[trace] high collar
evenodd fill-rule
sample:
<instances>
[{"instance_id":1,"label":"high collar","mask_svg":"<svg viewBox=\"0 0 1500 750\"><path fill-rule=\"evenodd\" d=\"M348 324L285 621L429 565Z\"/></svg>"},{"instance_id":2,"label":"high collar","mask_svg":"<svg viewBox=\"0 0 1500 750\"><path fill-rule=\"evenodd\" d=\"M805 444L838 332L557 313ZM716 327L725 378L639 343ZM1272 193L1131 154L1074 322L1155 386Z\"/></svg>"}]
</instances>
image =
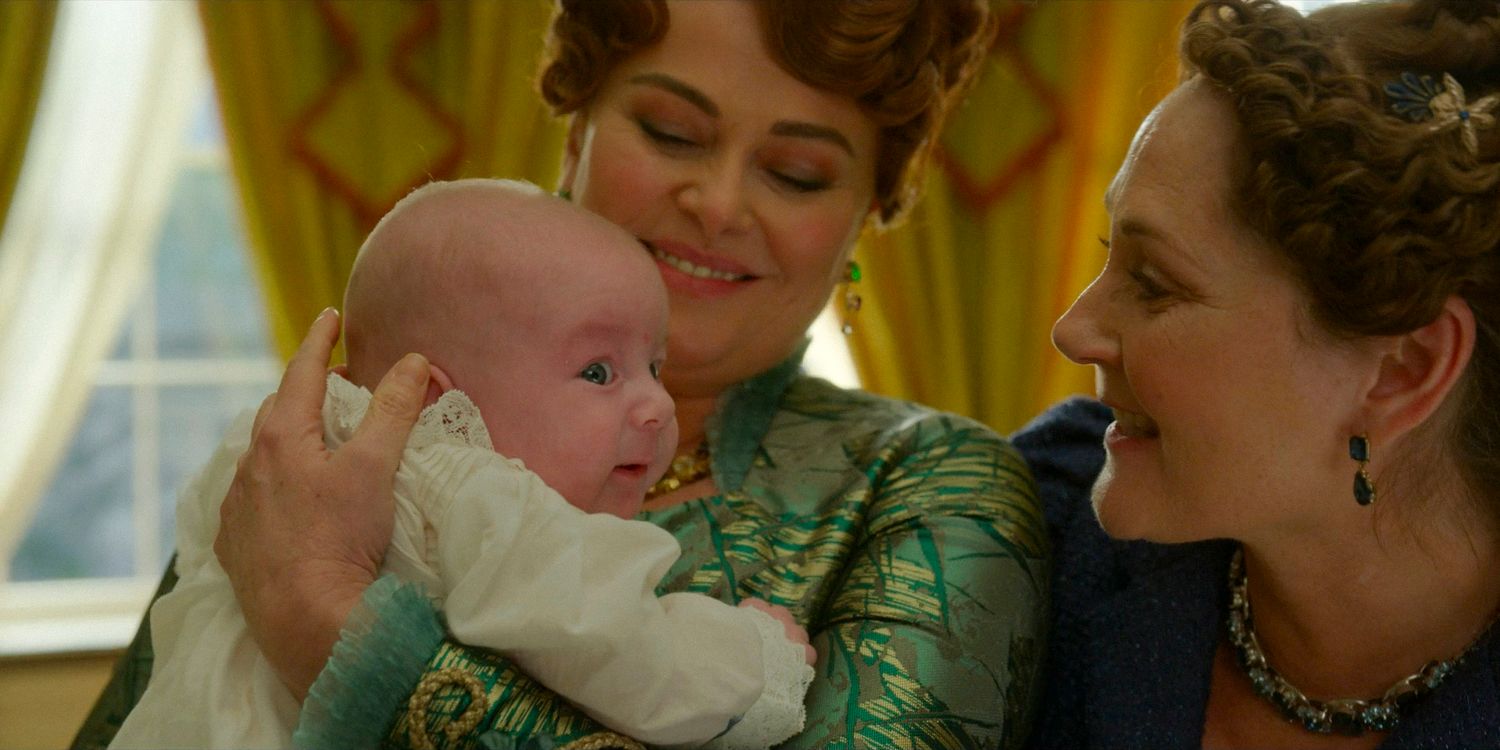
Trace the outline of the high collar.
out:
<instances>
[{"instance_id":1,"label":"high collar","mask_svg":"<svg viewBox=\"0 0 1500 750\"><path fill-rule=\"evenodd\" d=\"M770 427L784 392L797 376L810 339L804 339L788 358L771 368L732 387L720 396L714 412L706 423L706 434L710 449L713 475L718 488L725 493L738 491L742 487L760 446Z\"/></svg>"}]
</instances>

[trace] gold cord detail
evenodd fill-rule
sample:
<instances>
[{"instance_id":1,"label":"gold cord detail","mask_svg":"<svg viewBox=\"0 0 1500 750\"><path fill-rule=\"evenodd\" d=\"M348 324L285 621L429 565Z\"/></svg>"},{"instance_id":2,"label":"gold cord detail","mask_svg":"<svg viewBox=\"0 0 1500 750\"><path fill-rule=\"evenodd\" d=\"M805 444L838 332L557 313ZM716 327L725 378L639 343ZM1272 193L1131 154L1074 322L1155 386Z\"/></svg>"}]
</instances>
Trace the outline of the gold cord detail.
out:
<instances>
[{"instance_id":1,"label":"gold cord detail","mask_svg":"<svg viewBox=\"0 0 1500 750\"><path fill-rule=\"evenodd\" d=\"M559 750L646 750L642 744L632 739L613 732L603 731L585 737L562 746Z\"/></svg>"},{"instance_id":2,"label":"gold cord detail","mask_svg":"<svg viewBox=\"0 0 1500 750\"><path fill-rule=\"evenodd\" d=\"M408 731L413 747L417 750L435 750L435 746L427 732L427 709L437 691L447 686L456 686L463 689L469 694L470 703L459 717L449 721L444 730L450 745L456 744L461 737L474 729L482 719L488 708L487 694L480 680L457 667L446 667L424 676L408 701Z\"/></svg>"}]
</instances>

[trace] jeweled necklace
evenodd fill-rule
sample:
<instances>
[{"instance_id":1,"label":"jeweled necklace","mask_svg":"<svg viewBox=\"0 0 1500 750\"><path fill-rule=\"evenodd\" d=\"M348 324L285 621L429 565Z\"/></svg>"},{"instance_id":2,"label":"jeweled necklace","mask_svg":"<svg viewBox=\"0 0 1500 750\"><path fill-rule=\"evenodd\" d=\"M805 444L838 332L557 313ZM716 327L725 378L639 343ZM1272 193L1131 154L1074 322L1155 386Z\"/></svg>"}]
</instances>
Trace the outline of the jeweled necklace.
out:
<instances>
[{"instance_id":1,"label":"jeweled necklace","mask_svg":"<svg viewBox=\"0 0 1500 750\"><path fill-rule=\"evenodd\" d=\"M708 476L711 471L711 464L709 448L706 442L700 444L693 452L676 456L672 461L666 473L646 491L645 498L648 501Z\"/></svg>"},{"instance_id":2,"label":"jeweled necklace","mask_svg":"<svg viewBox=\"0 0 1500 750\"><path fill-rule=\"evenodd\" d=\"M1236 550L1229 564L1230 602L1228 624L1230 642L1236 649L1238 660L1258 694L1278 707L1288 720L1300 724L1306 730L1325 734L1335 732L1355 737L1366 731L1388 731L1394 729L1413 704L1445 681L1475 646L1478 639L1456 658L1430 662L1417 672L1398 681L1379 698L1320 701L1309 698L1283 678L1267 661L1255 634L1247 588L1247 575L1243 562L1243 550Z\"/></svg>"}]
</instances>

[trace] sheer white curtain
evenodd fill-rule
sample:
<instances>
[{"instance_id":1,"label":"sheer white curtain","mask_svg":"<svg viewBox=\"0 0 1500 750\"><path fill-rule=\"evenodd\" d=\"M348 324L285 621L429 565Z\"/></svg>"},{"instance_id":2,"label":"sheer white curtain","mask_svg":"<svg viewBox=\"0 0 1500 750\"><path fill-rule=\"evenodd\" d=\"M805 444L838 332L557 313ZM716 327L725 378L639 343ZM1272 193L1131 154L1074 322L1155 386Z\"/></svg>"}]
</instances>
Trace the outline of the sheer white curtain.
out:
<instances>
[{"instance_id":1,"label":"sheer white curtain","mask_svg":"<svg viewBox=\"0 0 1500 750\"><path fill-rule=\"evenodd\" d=\"M0 248L0 425L0 581L5 581L8 561L28 526L36 500L43 493L87 402L97 366L118 336L120 323L149 265L196 91L206 75L192 3L145 0L97 0L61 4L52 54L32 135Z\"/></svg>"}]
</instances>

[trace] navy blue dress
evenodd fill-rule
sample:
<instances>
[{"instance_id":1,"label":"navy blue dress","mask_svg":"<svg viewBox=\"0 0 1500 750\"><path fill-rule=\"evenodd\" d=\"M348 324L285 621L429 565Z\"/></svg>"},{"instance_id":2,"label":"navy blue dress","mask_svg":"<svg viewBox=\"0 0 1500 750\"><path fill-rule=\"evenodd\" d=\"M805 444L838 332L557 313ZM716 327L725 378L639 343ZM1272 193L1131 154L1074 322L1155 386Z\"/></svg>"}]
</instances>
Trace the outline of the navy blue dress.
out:
<instances>
[{"instance_id":1,"label":"navy blue dress","mask_svg":"<svg viewBox=\"0 0 1500 750\"><path fill-rule=\"evenodd\" d=\"M1029 747L1038 749L1127 748L1162 750L1200 747L1215 651L1226 626L1228 561L1235 544L1223 540L1175 545L1115 541L1104 535L1092 511L1088 493L1105 460L1101 436L1112 419L1109 409L1090 399L1072 399L1050 408L1011 438L1031 466L1040 491L1054 551L1051 627L1042 698ZM1380 746L1394 750L1500 748L1500 648L1493 628L1449 680L1423 701Z\"/></svg>"}]
</instances>

